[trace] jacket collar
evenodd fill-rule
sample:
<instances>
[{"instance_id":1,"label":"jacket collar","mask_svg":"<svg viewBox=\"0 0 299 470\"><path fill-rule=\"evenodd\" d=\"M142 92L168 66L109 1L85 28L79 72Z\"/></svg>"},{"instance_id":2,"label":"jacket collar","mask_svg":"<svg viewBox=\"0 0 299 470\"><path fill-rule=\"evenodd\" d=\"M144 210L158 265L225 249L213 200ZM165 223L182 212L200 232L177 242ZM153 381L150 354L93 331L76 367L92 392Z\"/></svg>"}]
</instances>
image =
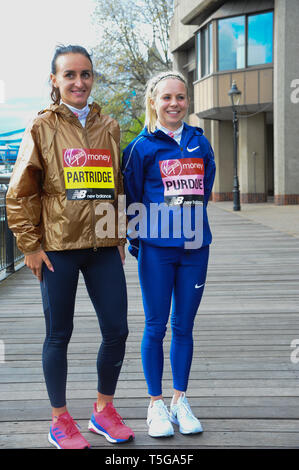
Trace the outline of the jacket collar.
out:
<instances>
[{"instance_id":1,"label":"jacket collar","mask_svg":"<svg viewBox=\"0 0 299 470\"><path fill-rule=\"evenodd\" d=\"M200 136L204 134L203 128L191 126L184 122L183 133L187 132L192 134ZM142 135L150 138L159 137L164 135L164 133L158 129L157 129L152 133L148 132L147 126L145 126L142 131L141 134Z\"/></svg>"},{"instance_id":2,"label":"jacket collar","mask_svg":"<svg viewBox=\"0 0 299 470\"><path fill-rule=\"evenodd\" d=\"M38 113L39 115L49 111L62 116L66 119L72 121L72 123L76 124L80 127L80 124L78 120L71 110L64 104L52 104ZM93 102L93 103L89 105L90 109L90 111L87 117L87 121L94 120L96 116L97 115L101 116L101 108L97 103Z\"/></svg>"}]
</instances>

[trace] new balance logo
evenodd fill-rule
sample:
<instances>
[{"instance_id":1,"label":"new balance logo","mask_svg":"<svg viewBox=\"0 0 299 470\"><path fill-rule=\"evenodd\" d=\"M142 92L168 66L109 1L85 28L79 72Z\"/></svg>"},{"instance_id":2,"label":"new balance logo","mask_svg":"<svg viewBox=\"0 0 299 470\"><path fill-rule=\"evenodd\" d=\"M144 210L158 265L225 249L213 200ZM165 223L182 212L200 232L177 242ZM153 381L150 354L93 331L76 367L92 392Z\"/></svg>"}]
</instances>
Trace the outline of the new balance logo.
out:
<instances>
[{"instance_id":1,"label":"new balance logo","mask_svg":"<svg viewBox=\"0 0 299 470\"><path fill-rule=\"evenodd\" d=\"M86 197L87 191L85 190L75 190L73 194L73 199L84 199Z\"/></svg>"}]
</instances>

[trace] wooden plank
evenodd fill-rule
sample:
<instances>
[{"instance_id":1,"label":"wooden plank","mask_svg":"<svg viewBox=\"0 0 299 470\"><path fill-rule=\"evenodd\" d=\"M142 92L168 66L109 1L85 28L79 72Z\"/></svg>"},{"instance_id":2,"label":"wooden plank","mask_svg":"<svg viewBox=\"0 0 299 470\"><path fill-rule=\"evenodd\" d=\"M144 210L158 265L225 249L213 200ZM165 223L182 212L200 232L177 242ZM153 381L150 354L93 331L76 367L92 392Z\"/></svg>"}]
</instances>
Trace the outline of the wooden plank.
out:
<instances>
[{"instance_id":1,"label":"wooden plank","mask_svg":"<svg viewBox=\"0 0 299 470\"><path fill-rule=\"evenodd\" d=\"M188 396L198 396L197 393L203 389L203 393L207 394L207 389L215 389L217 393L221 390L231 389L235 395L237 389L245 388L249 389L254 388L258 390L268 389L269 388L273 389L272 396L278 388L288 389L293 391L298 384L298 378L293 376L293 374L289 374L280 379L259 379L253 378L249 380L246 378L236 379L234 375L233 378L228 378L224 380L218 379L212 380L209 373L208 379L201 376L196 379L190 379L189 384L188 391ZM0 400L9 400L26 399L26 394L28 394L27 400L31 397L30 393L37 393L40 391L46 391L45 384L38 382L33 386L31 382L23 383L21 389L16 390L15 383L8 383L2 382L0 385L0 392L1 390ZM73 394L76 390L79 392L85 390L94 393L96 373L92 378L83 381L75 377L67 387ZM140 383L144 377L140 374L131 374L131 386L129 391L137 397L136 390L141 388ZM126 381L121 376L118 385L119 392L124 389L128 391L127 378L126 373ZM172 379L169 373L168 377L164 376L164 383L165 389L172 389ZM287 393L286 389L283 393ZM6 394L8 398L4 398Z\"/></svg>"},{"instance_id":2,"label":"wooden plank","mask_svg":"<svg viewBox=\"0 0 299 470\"><path fill-rule=\"evenodd\" d=\"M134 449L138 448L153 449L157 448L176 449L196 448L194 449L213 448L283 448L289 449L294 448L298 448L298 436L297 432L280 433L282 434L267 432L218 432L212 432L206 431L200 435L184 436L176 432L174 437L163 439L159 439L159 443L154 439L147 435L145 431L137 432L134 443L114 445L114 449ZM19 434L3 436L0 442L0 448L8 448L12 449L25 448L30 448L35 449L48 447L46 435L40 435L29 433L24 434ZM84 437L88 439L93 449L107 449L111 450L111 444L107 443L102 436L98 436L87 432L83 432Z\"/></svg>"},{"instance_id":3,"label":"wooden plank","mask_svg":"<svg viewBox=\"0 0 299 470\"><path fill-rule=\"evenodd\" d=\"M204 397L241 397L264 397L279 396L282 400L286 397L299 397L299 390L295 388L298 382L292 386L294 387L277 387L274 389L270 386L266 388L258 387L232 387L227 388L219 387L215 388L203 387L198 387L194 390L188 390L188 397L191 398L194 396L200 400ZM47 399L47 390L41 391L30 390L32 391L8 392L1 392L1 396L0 401L7 401L11 400L16 401L23 401L41 399ZM121 393L123 398L143 398L147 393L147 389L145 385L142 387L138 385L136 386L132 386L129 391L125 386L118 388L118 393ZM91 390L79 389L68 390L68 399L93 399L96 395L96 382ZM172 389L171 384L164 383L163 394L166 396L172 396Z\"/></svg>"},{"instance_id":4,"label":"wooden plank","mask_svg":"<svg viewBox=\"0 0 299 470\"><path fill-rule=\"evenodd\" d=\"M201 420L205 431L214 432L214 431L241 432L277 432L286 433L299 431L299 422L295 420L281 420L269 419L265 420L261 419L206 419ZM20 434L26 434L29 426L32 434L39 434L44 432L45 426L49 426L49 422L35 420L27 422L9 421L3 423L3 425L0 429L0 435L14 435L16 431ZM142 431L147 433L147 428L145 420L129 419L125 423L131 426L137 431ZM89 420L80 420L77 421L84 430Z\"/></svg>"}]
</instances>

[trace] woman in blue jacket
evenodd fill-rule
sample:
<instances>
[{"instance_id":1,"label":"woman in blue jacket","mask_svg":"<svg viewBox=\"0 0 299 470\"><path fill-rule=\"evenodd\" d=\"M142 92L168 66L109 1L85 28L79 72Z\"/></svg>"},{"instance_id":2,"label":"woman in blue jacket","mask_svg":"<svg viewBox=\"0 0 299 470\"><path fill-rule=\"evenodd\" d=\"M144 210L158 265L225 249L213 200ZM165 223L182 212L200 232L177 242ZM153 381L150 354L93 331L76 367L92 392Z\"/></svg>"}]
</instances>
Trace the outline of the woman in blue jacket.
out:
<instances>
[{"instance_id":1,"label":"woman in blue jacket","mask_svg":"<svg viewBox=\"0 0 299 470\"><path fill-rule=\"evenodd\" d=\"M143 368L151 400L148 408L147 421L150 437L170 436L174 433L172 422L178 424L181 433L188 434L202 432L202 426L191 410L185 394L187 387L193 352L193 341L192 334L194 319L200 304L205 284L211 236L206 209L214 181L215 167L213 151L208 140L204 137L202 129L190 126L183 122L189 103L186 81L181 74L172 71L162 73L150 80L146 93L146 112L145 127L123 152L123 170L128 220L128 236L130 243L129 251L138 258L138 269L145 314L145 327L141 347ZM171 321L172 335L170 354L174 392L169 412L162 397L163 353L163 343L172 303Z\"/></svg>"}]
</instances>

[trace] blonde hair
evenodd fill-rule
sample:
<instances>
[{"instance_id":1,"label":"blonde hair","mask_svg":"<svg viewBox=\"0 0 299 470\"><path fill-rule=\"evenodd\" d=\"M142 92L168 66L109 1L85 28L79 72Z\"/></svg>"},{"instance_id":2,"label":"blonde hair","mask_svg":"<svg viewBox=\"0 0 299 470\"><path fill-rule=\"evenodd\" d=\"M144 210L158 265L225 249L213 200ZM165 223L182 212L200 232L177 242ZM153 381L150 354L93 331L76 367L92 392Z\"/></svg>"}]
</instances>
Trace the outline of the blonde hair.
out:
<instances>
[{"instance_id":1,"label":"blonde hair","mask_svg":"<svg viewBox=\"0 0 299 470\"><path fill-rule=\"evenodd\" d=\"M161 81L166 79L171 78L177 79L183 82L186 88L187 94L188 97L188 88L186 80L184 76L180 72L174 71L166 71L168 72L163 72L153 77L148 81L146 90L145 99L145 126L147 126L148 132L154 132L156 127L157 117L156 111L152 108L151 104L151 100L155 100L157 93L157 86Z\"/></svg>"}]
</instances>

